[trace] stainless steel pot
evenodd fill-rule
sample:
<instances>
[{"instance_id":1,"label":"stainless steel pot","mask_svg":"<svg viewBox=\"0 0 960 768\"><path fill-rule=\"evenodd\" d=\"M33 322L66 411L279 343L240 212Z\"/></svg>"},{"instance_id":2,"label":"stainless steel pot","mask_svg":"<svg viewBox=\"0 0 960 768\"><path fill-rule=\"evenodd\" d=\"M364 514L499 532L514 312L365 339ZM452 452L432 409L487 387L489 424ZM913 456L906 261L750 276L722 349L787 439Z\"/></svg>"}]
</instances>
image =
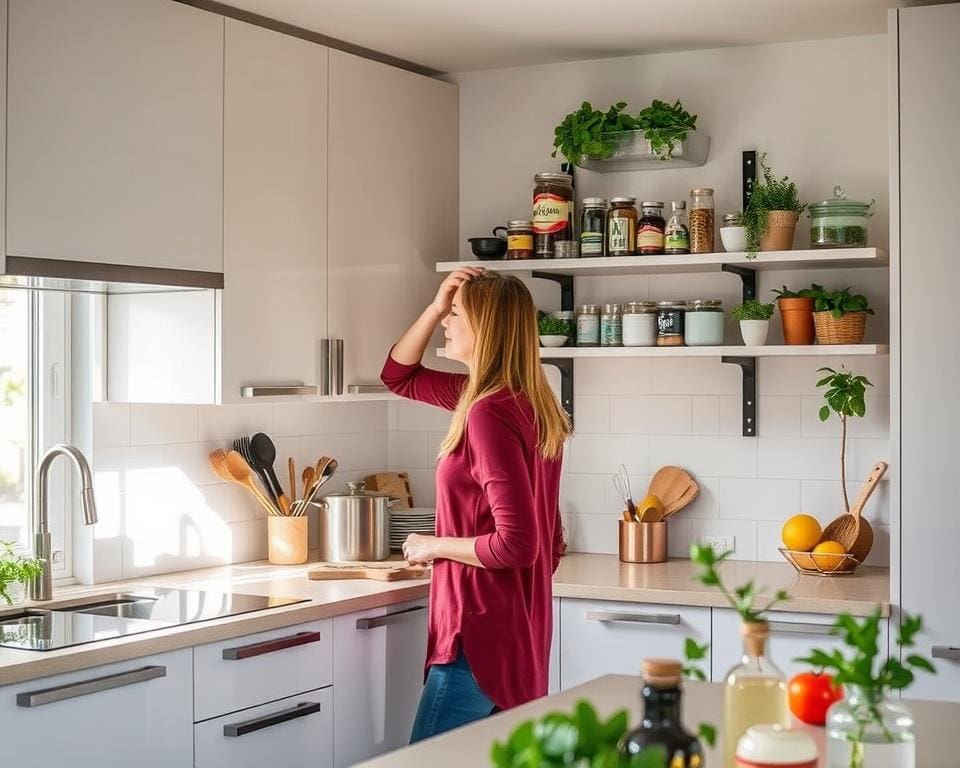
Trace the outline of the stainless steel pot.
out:
<instances>
[{"instance_id":1,"label":"stainless steel pot","mask_svg":"<svg viewBox=\"0 0 960 768\"><path fill-rule=\"evenodd\" d=\"M364 482L349 482L347 492L332 493L322 498L317 505L319 509L319 556L322 561L337 562L377 561L386 559L390 555L389 538L389 510L394 501L386 494L366 491Z\"/></svg>"}]
</instances>

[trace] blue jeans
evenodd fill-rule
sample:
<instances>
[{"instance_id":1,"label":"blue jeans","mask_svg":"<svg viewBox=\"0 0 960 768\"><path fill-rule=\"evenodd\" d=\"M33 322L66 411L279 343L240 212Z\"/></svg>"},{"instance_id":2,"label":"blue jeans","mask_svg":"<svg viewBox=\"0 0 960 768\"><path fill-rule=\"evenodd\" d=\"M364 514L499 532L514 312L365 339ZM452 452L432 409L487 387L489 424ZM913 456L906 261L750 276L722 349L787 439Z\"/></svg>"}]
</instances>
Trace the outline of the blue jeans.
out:
<instances>
[{"instance_id":1,"label":"blue jeans","mask_svg":"<svg viewBox=\"0 0 960 768\"><path fill-rule=\"evenodd\" d=\"M456 661L447 664L431 665L421 697L410 740L411 744L486 717L495 711L495 704L479 689L462 650Z\"/></svg>"}]
</instances>

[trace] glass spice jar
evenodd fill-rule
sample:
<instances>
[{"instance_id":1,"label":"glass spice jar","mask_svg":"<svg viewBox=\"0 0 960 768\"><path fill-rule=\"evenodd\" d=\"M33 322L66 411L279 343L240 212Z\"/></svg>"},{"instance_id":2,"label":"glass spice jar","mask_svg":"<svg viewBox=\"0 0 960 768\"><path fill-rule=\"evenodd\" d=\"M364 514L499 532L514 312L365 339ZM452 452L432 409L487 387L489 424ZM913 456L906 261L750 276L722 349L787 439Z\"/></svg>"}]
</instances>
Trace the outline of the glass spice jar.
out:
<instances>
[{"instance_id":1,"label":"glass spice jar","mask_svg":"<svg viewBox=\"0 0 960 768\"><path fill-rule=\"evenodd\" d=\"M584 304L578 308L576 316L576 346L598 346L600 342L600 306L595 304Z\"/></svg>"},{"instance_id":2,"label":"glass spice jar","mask_svg":"<svg viewBox=\"0 0 960 768\"><path fill-rule=\"evenodd\" d=\"M711 253L715 252L714 241L714 190L710 188L697 188L691 190L690 231L690 252L694 254Z\"/></svg>"},{"instance_id":3,"label":"glass spice jar","mask_svg":"<svg viewBox=\"0 0 960 768\"><path fill-rule=\"evenodd\" d=\"M646 201L641 203L641 216L637 225L637 250L642 255L650 255L663 254L666 222L663 217L663 202L653 201Z\"/></svg>"},{"instance_id":4,"label":"glass spice jar","mask_svg":"<svg viewBox=\"0 0 960 768\"><path fill-rule=\"evenodd\" d=\"M535 258L554 258L556 241L573 239L573 182L569 174L544 172L536 174L534 178L535 183L533 195L533 221Z\"/></svg>"},{"instance_id":5,"label":"glass spice jar","mask_svg":"<svg viewBox=\"0 0 960 768\"><path fill-rule=\"evenodd\" d=\"M684 346L684 316L687 305L685 301L670 300L657 302L658 322L657 346Z\"/></svg>"},{"instance_id":6,"label":"glass spice jar","mask_svg":"<svg viewBox=\"0 0 960 768\"><path fill-rule=\"evenodd\" d=\"M672 213L666 227L664 252L668 254L690 254L690 243L689 230L686 223L686 201L671 201Z\"/></svg>"},{"instance_id":7,"label":"glass spice jar","mask_svg":"<svg viewBox=\"0 0 960 768\"><path fill-rule=\"evenodd\" d=\"M506 259L532 259L534 252L534 239L532 222L524 220L516 220L507 222L507 246Z\"/></svg>"},{"instance_id":8,"label":"glass spice jar","mask_svg":"<svg viewBox=\"0 0 960 768\"><path fill-rule=\"evenodd\" d=\"M611 208L607 216L607 256L623 256L634 255L636 250L636 230L637 222L636 197L615 197L610 199Z\"/></svg>"},{"instance_id":9,"label":"glass spice jar","mask_svg":"<svg viewBox=\"0 0 960 768\"><path fill-rule=\"evenodd\" d=\"M622 306L619 304L604 304L600 318L600 346L622 346Z\"/></svg>"},{"instance_id":10,"label":"glass spice jar","mask_svg":"<svg viewBox=\"0 0 960 768\"><path fill-rule=\"evenodd\" d=\"M583 204L580 221L580 257L598 257L603 256L604 248L605 232L607 209L607 202L605 198L585 198Z\"/></svg>"},{"instance_id":11,"label":"glass spice jar","mask_svg":"<svg viewBox=\"0 0 960 768\"><path fill-rule=\"evenodd\" d=\"M724 342L724 317L721 300L715 299L697 299L689 302L684 315L684 338L686 346L722 346Z\"/></svg>"},{"instance_id":12,"label":"glass spice jar","mask_svg":"<svg viewBox=\"0 0 960 768\"><path fill-rule=\"evenodd\" d=\"M636 347L655 346L657 341L658 328L656 303L651 301L637 301L625 303L622 318L622 344L626 347Z\"/></svg>"}]
</instances>

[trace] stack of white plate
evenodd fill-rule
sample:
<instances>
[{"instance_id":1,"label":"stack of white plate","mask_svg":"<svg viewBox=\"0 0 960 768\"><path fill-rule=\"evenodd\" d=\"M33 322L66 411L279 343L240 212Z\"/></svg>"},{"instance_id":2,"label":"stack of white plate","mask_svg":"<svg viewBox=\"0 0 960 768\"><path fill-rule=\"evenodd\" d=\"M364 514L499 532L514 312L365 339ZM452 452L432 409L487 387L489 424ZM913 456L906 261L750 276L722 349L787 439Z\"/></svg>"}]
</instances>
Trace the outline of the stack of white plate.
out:
<instances>
[{"instance_id":1,"label":"stack of white plate","mask_svg":"<svg viewBox=\"0 0 960 768\"><path fill-rule=\"evenodd\" d=\"M409 509L395 509L390 512L390 530L389 535L391 550L400 551L404 542L410 533L417 533L433 535L435 531L435 510L431 508L411 508Z\"/></svg>"}]
</instances>

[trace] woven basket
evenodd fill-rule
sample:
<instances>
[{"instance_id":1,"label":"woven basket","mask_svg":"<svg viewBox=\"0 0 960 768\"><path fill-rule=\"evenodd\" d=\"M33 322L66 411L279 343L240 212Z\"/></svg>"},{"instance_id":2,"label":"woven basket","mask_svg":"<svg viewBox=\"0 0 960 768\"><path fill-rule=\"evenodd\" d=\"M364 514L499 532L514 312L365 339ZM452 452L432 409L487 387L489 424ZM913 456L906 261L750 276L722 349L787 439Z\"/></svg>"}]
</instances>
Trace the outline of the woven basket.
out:
<instances>
[{"instance_id":1,"label":"woven basket","mask_svg":"<svg viewBox=\"0 0 960 768\"><path fill-rule=\"evenodd\" d=\"M824 345L861 344L865 335L866 313L861 311L847 313L838 318L834 317L830 311L813 312L813 316L816 330L816 340L818 344Z\"/></svg>"}]
</instances>

